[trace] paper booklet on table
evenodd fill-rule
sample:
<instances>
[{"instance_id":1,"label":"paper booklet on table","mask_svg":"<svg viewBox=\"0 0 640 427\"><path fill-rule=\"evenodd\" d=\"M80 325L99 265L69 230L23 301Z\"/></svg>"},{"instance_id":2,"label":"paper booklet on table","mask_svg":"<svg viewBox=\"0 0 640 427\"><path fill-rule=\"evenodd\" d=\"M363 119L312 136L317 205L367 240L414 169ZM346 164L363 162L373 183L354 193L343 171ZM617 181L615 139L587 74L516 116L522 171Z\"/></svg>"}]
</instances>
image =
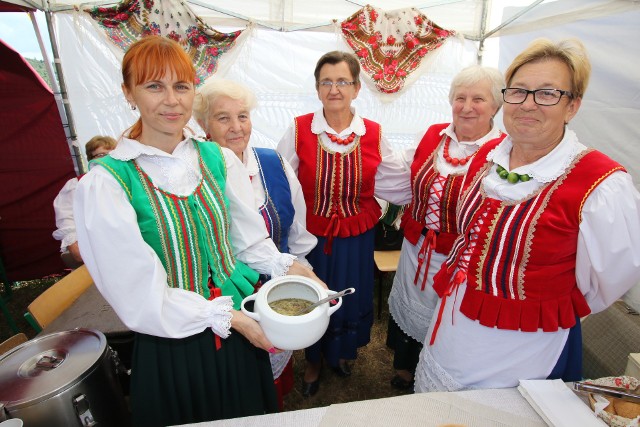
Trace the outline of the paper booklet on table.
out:
<instances>
[{"instance_id":1,"label":"paper booklet on table","mask_svg":"<svg viewBox=\"0 0 640 427\"><path fill-rule=\"evenodd\" d=\"M606 424L595 415L591 410L563 381L559 380L520 380L520 384L517 389L549 426L556 427L573 427L577 426L586 427L606 427Z\"/></svg>"}]
</instances>

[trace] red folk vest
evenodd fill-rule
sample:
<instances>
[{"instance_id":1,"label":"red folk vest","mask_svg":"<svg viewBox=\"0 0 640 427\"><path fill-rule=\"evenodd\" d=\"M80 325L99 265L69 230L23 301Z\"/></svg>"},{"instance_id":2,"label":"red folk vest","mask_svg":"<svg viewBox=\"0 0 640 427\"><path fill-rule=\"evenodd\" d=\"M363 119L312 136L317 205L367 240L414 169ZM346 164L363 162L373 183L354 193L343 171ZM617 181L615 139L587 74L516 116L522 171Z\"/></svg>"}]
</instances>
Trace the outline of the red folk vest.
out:
<instances>
[{"instance_id":1,"label":"red folk vest","mask_svg":"<svg viewBox=\"0 0 640 427\"><path fill-rule=\"evenodd\" d=\"M313 113L295 118L296 130L296 152L300 160L298 175L302 188L307 208L307 228L312 234L330 238L355 236L363 233L374 227L381 215L381 209L374 198L375 176L382 158L380 150L381 128L377 123L364 119L366 133L362 137L358 137L353 149L343 154L332 152L324 148L319 140L320 136L311 132Z\"/></svg>"},{"instance_id":2,"label":"red folk vest","mask_svg":"<svg viewBox=\"0 0 640 427\"><path fill-rule=\"evenodd\" d=\"M431 126L421 140L416 150L411 167L412 201L409 207L405 212L402 219L402 225L405 237L411 244L416 245L421 235L426 235L426 217L430 191L439 173L435 165L435 160L438 149L448 136L440 136L441 131L449 126L448 122ZM446 181L443 185L443 190L439 205L440 217L439 230L434 230L436 235L434 250L442 254L448 254L457 235L455 219L457 204L463 180L465 174L452 174L447 176ZM499 138L500 142L507 135L503 135Z\"/></svg>"},{"instance_id":3,"label":"red folk vest","mask_svg":"<svg viewBox=\"0 0 640 427\"><path fill-rule=\"evenodd\" d=\"M545 185L528 199L512 203L491 199L484 194L481 187L482 178L489 172L492 163L487 161L486 154L497 144L486 144L479 150L467 173L460 202L457 223L461 233L445 263L434 279L434 290L445 299L466 279L467 287L460 309L465 316L487 327L532 332L541 328L545 333L573 327L577 318L590 314L590 309L576 282L575 269L579 227L583 203L598 184L615 171L624 170L621 166L600 152L587 150L579 154L561 177ZM453 276L462 255L469 244L469 237L474 228L478 228L476 245L471 251L467 272L460 270Z\"/></svg>"}]
</instances>

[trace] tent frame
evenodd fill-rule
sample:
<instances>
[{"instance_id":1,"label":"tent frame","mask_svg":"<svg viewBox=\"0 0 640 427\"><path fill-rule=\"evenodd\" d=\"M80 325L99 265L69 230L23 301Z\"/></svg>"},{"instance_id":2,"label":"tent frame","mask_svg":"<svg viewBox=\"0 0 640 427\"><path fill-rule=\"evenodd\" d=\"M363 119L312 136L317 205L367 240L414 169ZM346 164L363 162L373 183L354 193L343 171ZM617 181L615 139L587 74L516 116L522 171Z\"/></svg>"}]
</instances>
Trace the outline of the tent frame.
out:
<instances>
[{"instance_id":1,"label":"tent frame","mask_svg":"<svg viewBox=\"0 0 640 427\"><path fill-rule=\"evenodd\" d=\"M55 94L60 94L62 101L62 107L59 106L61 117L67 121L66 131L69 146L77 173L81 174L87 171L77 143L77 135L68 97L67 89L59 55L58 45L53 24L53 14L60 11L76 10L74 6L52 6L49 0L41 3L30 0L20 0L28 5L45 13L48 33L53 54L56 73L52 72L33 12L29 12L39 41L41 51L51 78L52 85ZM488 16L489 0L484 0L482 4L482 10L480 28L480 34L476 36L470 35L465 35L466 39L479 42L477 59L477 63L481 65L484 47L484 43L486 39L533 9L545 0L535 0L528 6L492 30L486 32L486 25ZM305 30L333 25L337 21L310 25L302 25L285 28L284 21L284 9L282 13L282 20L280 26L268 22L252 21L249 17L221 8L209 5L200 0L188 0L188 2L203 8L252 23L263 27L282 32L287 32ZM419 9L426 9L432 7L455 3L462 0L433 0L435 1L415 7ZM118 4L112 0L100 0L82 4L90 7L111 5ZM365 5L353 0L344 0L359 6Z\"/></svg>"}]
</instances>

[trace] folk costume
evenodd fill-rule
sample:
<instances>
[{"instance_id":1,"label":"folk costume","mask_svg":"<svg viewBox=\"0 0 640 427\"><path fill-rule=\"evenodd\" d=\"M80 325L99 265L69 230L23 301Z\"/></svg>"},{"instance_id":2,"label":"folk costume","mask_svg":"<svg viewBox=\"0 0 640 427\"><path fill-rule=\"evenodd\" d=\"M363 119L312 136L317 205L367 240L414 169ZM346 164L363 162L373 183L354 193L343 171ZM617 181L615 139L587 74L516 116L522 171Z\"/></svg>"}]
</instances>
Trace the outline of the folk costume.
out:
<instances>
[{"instance_id":1,"label":"folk costume","mask_svg":"<svg viewBox=\"0 0 640 427\"><path fill-rule=\"evenodd\" d=\"M279 251L297 256L297 261L310 266L305 257L315 246L318 240L306 230L306 207L300 184L292 168L275 150L264 148L246 148L243 154L243 163L250 177L253 190L254 206L264 220L270 236L276 245ZM293 367L291 361L292 351L284 351L280 353L270 355L270 360L276 387L280 409L282 410L282 397L288 393L293 387Z\"/></svg>"},{"instance_id":2,"label":"folk costume","mask_svg":"<svg viewBox=\"0 0 640 427\"><path fill-rule=\"evenodd\" d=\"M295 257L279 253L268 236L262 219L252 207L251 185L242 164L231 151L210 143L201 143L188 137L177 145L172 154L124 137L108 157L101 158L79 184L74 208L82 256L98 288L125 324L136 333L132 365L131 402L134 425L170 425L267 413L278 410L268 353L254 346L239 333L230 331L231 308L238 308L242 298L253 293L259 272L279 276L285 274Z\"/></svg>"},{"instance_id":3,"label":"folk costume","mask_svg":"<svg viewBox=\"0 0 640 427\"><path fill-rule=\"evenodd\" d=\"M389 298L390 317L388 331L387 345L394 350L394 369L414 372L418 361L418 356L426 335L438 298L432 287L433 277L448 254L457 235L455 217L458 199L463 179L472 157L483 144L496 138L502 139L506 136L494 126L486 135L475 141L458 141L452 124L447 123L430 126L417 146L407 151L406 157L411 160L411 191L403 196L398 204L412 203L405 211L402 221L404 236L400 259Z\"/></svg>"},{"instance_id":4,"label":"folk costume","mask_svg":"<svg viewBox=\"0 0 640 427\"><path fill-rule=\"evenodd\" d=\"M327 331L319 342L305 350L307 361L320 362L323 354L329 366L337 367L340 359L356 359L357 348L368 344L373 320L373 261L374 227L382 213L374 197L388 199L403 185L408 186L404 162L392 152L382 134L380 124L359 117L352 108L353 118L351 124L339 134L328 125L322 111L297 117L278 145L278 150L298 174L307 207L307 229L318 238L318 244L307 257L317 275L335 292L354 286L357 292L343 301L342 308L332 315Z\"/></svg>"},{"instance_id":5,"label":"folk costume","mask_svg":"<svg viewBox=\"0 0 640 427\"><path fill-rule=\"evenodd\" d=\"M416 373L416 391L451 391L469 388L515 387L520 379L560 378L569 381L581 378L581 350L580 317L604 310L635 284L640 273L640 195L622 167L604 155L581 144L573 132L566 129L564 139L550 153L535 162L509 171L526 178L509 182L497 173L498 167L508 168L512 143L509 136L496 146L488 144L481 148L471 164L464 182L456 220L460 233L447 260L434 279L434 288L440 297L420 358Z\"/></svg>"}]
</instances>

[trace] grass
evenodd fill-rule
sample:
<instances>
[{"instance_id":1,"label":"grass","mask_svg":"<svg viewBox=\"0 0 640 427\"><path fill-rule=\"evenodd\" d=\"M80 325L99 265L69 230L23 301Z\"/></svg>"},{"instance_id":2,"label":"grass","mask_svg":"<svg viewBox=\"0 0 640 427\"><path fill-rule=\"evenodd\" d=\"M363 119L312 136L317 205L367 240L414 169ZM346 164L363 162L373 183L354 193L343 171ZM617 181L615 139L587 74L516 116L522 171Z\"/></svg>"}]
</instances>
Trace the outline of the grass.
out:
<instances>
[{"instance_id":1,"label":"grass","mask_svg":"<svg viewBox=\"0 0 640 427\"><path fill-rule=\"evenodd\" d=\"M387 323L389 318L388 307L386 303L391 286L393 274L384 275L383 288L383 305L381 318L377 319L377 312L371 334L371 340L368 345L359 349L358 356L352 366L352 375L347 378L340 378L327 367L323 367L320 379L320 388L317 394L308 398L304 398L301 392L305 363L303 350L294 352L294 374L295 382L294 389L284 397L284 410L289 411L327 406L332 404L397 396L408 393L395 389L390 385L390 381L394 374L393 365L393 352L386 347ZM377 310L377 289L374 303Z\"/></svg>"},{"instance_id":2,"label":"grass","mask_svg":"<svg viewBox=\"0 0 640 427\"><path fill-rule=\"evenodd\" d=\"M293 390L284 397L284 410L289 411L326 406L337 403L344 403L353 401L391 397L407 393L394 389L389 383L394 373L392 366L393 353L386 346L386 334L389 315L386 303L391 286L393 274L386 274L383 283L383 305L381 318L377 319L377 288L375 294L375 319L371 334L371 342L366 346L359 349L358 357L352 367L352 375L347 378L340 378L327 367L323 367L319 392L310 398L304 398L301 393L302 381L305 366L304 351L296 351L293 356L295 384ZM17 325L31 340L37 334L26 322L23 315L27 310L27 306L40 294L61 277L51 277L27 282L14 283L11 299L7 302L7 306ZM13 335L3 315L0 321L0 343Z\"/></svg>"},{"instance_id":3,"label":"grass","mask_svg":"<svg viewBox=\"0 0 640 427\"><path fill-rule=\"evenodd\" d=\"M29 339L35 337L36 332L27 322L24 318L24 314L27 310L28 305L39 295L63 276L59 275L53 275L41 279L19 282L14 282L9 298L6 296L4 283L0 283L0 293L4 299L6 306L16 325L21 332L25 333ZM0 342L5 340L14 335L4 315L0 313Z\"/></svg>"}]
</instances>

